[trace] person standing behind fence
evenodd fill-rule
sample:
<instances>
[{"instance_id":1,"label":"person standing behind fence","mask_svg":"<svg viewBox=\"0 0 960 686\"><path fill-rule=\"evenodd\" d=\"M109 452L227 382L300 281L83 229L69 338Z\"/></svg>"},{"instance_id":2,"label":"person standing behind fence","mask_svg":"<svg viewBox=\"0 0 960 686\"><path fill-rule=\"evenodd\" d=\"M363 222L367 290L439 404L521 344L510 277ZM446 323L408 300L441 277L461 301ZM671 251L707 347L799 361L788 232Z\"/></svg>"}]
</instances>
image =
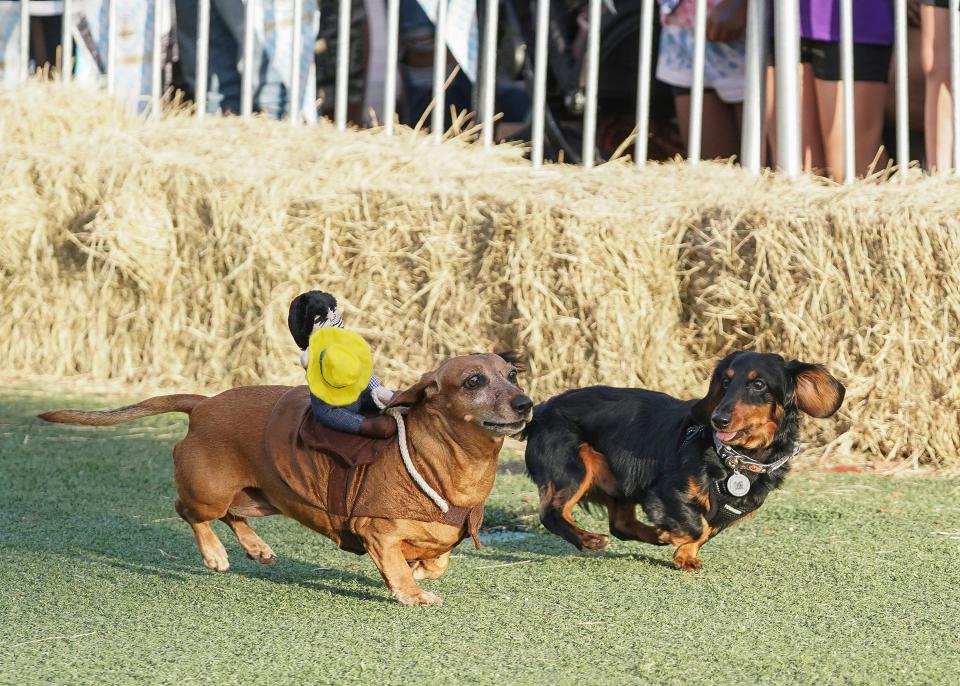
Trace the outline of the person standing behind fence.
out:
<instances>
[{"instance_id":1,"label":"person standing behind fence","mask_svg":"<svg viewBox=\"0 0 960 686\"><path fill-rule=\"evenodd\" d=\"M738 153L744 84L745 45L743 35L746 22L746 0L708 0L707 42L705 56L701 154L705 159L730 157ZM676 107L679 129L686 147L689 143L690 91L693 64L695 0L659 0L662 28L660 39L656 78L672 87Z\"/></svg>"},{"instance_id":2,"label":"person standing behind fence","mask_svg":"<svg viewBox=\"0 0 960 686\"><path fill-rule=\"evenodd\" d=\"M209 32L209 53L207 112L239 114L241 110L241 73L238 66L242 61L244 26L244 4L242 0L211 0ZM254 109L277 119L282 118L286 111L286 89L283 83L283 77L271 63L264 47L258 40L254 43ZM189 95L194 96L196 81L198 0L176 0L177 36L180 59L180 76Z\"/></svg>"},{"instance_id":3,"label":"person standing behind fence","mask_svg":"<svg viewBox=\"0 0 960 686\"><path fill-rule=\"evenodd\" d=\"M952 169L952 96L950 85L949 20L948 0L922 0L920 11L921 19L921 52L925 83L924 114L924 127L926 166L930 172L946 171Z\"/></svg>"},{"instance_id":4,"label":"person standing behind fence","mask_svg":"<svg viewBox=\"0 0 960 686\"><path fill-rule=\"evenodd\" d=\"M801 116L804 170L824 173L837 181L843 180L844 156L842 86L840 81L839 0L800 0ZM894 35L893 0L853 0L853 41L855 168L857 175L864 175L874 167L882 167L888 158L882 147L885 104ZM772 107L768 107L771 149L775 144ZM774 91L773 84L768 84L768 104Z\"/></svg>"}]
</instances>

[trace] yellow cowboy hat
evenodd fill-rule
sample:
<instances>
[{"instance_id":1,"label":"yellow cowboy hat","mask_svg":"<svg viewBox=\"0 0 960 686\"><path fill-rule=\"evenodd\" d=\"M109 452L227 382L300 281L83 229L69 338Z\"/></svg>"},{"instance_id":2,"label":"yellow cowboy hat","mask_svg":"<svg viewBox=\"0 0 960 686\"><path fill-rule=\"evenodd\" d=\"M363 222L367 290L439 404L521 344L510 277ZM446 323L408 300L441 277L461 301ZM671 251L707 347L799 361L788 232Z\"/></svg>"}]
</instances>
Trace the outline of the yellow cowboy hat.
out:
<instances>
[{"instance_id":1,"label":"yellow cowboy hat","mask_svg":"<svg viewBox=\"0 0 960 686\"><path fill-rule=\"evenodd\" d=\"M308 385L311 393L322 401L332 406L346 406L356 401L369 384L373 368L372 356L368 345L362 337L355 333L343 329L324 327L311 334L309 341L309 357L306 373Z\"/></svg>"}]
</instances>

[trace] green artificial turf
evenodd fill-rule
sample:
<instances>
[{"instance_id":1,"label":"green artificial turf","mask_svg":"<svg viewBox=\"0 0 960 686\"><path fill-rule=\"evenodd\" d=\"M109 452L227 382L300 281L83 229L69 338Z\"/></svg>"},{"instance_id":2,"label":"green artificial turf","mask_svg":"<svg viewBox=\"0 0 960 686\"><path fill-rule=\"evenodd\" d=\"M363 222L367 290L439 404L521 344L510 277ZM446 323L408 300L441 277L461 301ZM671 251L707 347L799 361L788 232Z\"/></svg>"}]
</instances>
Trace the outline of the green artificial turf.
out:
<instances>
[{"instance_id":1,"label":"green artificial turf","mask_svg":"<svg viewBox=\"0 0 960 686\"><path fill-rule=\"evenodd\" d=\"M46 425L31 417L37 411L67 404L67 400L9 391L0 397L0 684L163 683L246 684L547 684L958 683L960 672L960 480L811 473L795 473L751 521L724 533L704 548L700 573L681 573L670 567L670 549L614 540L602 554L583 554L536 526L535 491L517 455L507 454L487 509L487 526L531 526L531 534L488 530L481 552L462 544L443 579L423 584L445 598L442 608L407 608L391 600L370 560L337 550L331 542L290 520L273 517L252 522L280 557L272 567L248 561L224 526L214 524L231 555L232 570L220 575L202 567L189 528L175 516L170 447L186 430L183 416L159 417L105 430ZM602 518L581 511L577 519L594 530L607 531Z\"/></svg>"}]
</instances>

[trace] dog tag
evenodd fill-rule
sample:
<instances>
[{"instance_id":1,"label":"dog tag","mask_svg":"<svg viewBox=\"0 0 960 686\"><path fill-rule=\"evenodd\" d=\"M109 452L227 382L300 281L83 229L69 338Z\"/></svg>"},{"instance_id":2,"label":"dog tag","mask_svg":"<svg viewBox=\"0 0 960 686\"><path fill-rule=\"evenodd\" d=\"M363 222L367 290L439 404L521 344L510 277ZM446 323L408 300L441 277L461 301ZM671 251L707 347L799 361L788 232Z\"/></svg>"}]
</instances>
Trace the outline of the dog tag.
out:
<instances>
[{"instance_id":1,"label":"dog tag","mask_svg":"<svg viewBox=\"0 0 960 686\"><path fill-rule=\"evenodd\" d=\"M726 481L726 487L729 493L737 498L745 495L750 491L751 485L749 480L746 476L739 472L735 471Z\"/></svg>"}]
</instances>

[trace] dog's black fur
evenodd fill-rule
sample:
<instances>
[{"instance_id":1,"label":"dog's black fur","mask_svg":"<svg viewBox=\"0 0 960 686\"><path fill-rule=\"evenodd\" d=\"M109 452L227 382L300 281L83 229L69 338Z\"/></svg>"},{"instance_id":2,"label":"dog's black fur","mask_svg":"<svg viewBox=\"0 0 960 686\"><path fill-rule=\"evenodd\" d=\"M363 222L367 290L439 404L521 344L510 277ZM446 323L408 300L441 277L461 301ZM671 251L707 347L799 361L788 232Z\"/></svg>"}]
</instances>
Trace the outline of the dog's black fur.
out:
<instances>
[{"instance_id":1,"label":"dog's black fur","mask_svg":"<svg viewBox=\"0 0 960 686\"><path fill-rule=\"evenodd\" d=\"M309 339L316 326L332 317L339 319L336 298L331 294L316 290L299 294L291 303L288 316L288 327L296 343L301 350L306 350L309 345Z\"/></svg>"},{"instance_id":2,"label":"dog's black fur","mask_svg":"<svg viewBox=\"0 0 960 686\"><path fill-rule=\"evenodd\" d=\"M716 430L726 444L755 461L768 464L793 453L797 444L800 411L822 419L838 411L846 389L820 365L785 360L780 355L735 351L717 364L706 396L698 400L680 400L655 391L597 386L569 391L538 405L527 428L526 467L541 492L540 518L545 527L582 549L602 549L608 538L577 527L572 518L573 507L582 500L607 507L611 534L618 538L678 546L673 561L682 569L698 569L701 564L695 557L703 543L733 521L757 509L769 493L781 485L789 469L789 463L768 474L742 473L750 479L751 489L743 498L733 498L723 486L733 470L718 456L713 439ZM636 521L636 504L640 505L653 527Z\"/></svg>"}]
</instances>

